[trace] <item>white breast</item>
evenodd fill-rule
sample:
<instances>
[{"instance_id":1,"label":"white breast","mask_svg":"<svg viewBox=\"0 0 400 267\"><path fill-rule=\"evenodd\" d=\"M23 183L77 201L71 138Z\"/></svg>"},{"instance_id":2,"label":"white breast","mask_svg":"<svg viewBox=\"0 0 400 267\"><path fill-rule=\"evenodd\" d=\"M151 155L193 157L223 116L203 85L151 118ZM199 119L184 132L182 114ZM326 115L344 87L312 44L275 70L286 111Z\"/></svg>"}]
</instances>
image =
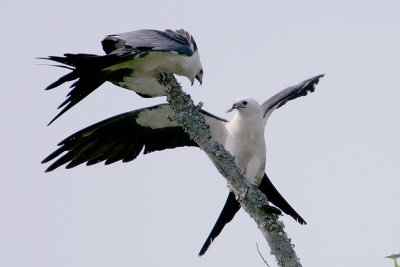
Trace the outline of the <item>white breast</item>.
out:
<instances>
[{"instance_id":1,"label":"white breast","mask_svg":"<svg viewBox=\"0 0 400 267\"><path fill-rule=\"evenodd\" d=\"M257 118L254 119L244 118L239 115L236 115L227 125L228 135L224 147L235 157L235 161L239 168L241 168L246 178L250 181L258 185L262 178L265 170L266 148L264 134L265 124L261 119Z\"/></svg>"}]
</instances>

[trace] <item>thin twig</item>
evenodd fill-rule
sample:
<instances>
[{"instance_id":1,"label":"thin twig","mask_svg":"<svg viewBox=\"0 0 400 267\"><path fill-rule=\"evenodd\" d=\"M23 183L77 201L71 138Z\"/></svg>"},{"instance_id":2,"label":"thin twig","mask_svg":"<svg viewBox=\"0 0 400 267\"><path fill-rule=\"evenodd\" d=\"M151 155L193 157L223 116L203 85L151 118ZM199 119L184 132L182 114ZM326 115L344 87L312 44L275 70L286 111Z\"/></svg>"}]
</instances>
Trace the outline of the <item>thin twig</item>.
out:
<instances>
[{"instance_id":1,"label":"thin twig","mask_svg":"<svg viewBox=\"0 0 400 267\"><path fill-rule=\"evenodd\" d=\"M270 267L270 266L265 259L261 253L259 249L258 243L256 243L257 250L260 256L264 262L268 267Z\"/></svg>"}]
</instances>

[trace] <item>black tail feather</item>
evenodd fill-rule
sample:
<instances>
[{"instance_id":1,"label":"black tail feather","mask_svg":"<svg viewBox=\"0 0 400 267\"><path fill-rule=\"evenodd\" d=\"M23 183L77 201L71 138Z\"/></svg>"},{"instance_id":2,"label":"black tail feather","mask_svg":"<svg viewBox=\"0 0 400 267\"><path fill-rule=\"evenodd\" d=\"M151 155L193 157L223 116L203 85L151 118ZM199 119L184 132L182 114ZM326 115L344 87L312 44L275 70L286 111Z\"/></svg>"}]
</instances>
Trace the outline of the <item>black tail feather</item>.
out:
<instances>
[{"instance_id":1,"label":"black tail feather","mask_svg":"<svg viewBox=\"0 0 400 267\"><path fill-rule=\"evenodd\" d=\"M72 90L68 93L67 98L58 108L64 108L50 121L49 125L59 117L95 90L105 82L121 75L120 71L105 71L104 69L128 60L135 56L131 53L126 53L124 54L112 54L101 56L90 54L66 54L62 57L56 56L51 56L42 59L50 60L66 65L55 65L55 66L69 69L71 72L63 76L48 86L46 90L54 89L64 83L76 80L71 86Z\"/></svg>"},{"instance_id":2,"label":"black tail feather","mask_svg":"<svg viewBox=\"0 0 400 267\"><path fill-rule=\"evenodd\" d=\"M285 213L289 215L295 219L298 222L303 225L307 224L305 220L296 212L277 190L269 179L266 173L264 176L259 187L260 191L264 193L267 197L268 201L280 209Z\"/></svg>"},{"instance_id":3,"label":"black tail feather","mask_svg":"<svg viewBox=\"0 0 400 267\"><path fill-rule=\"evenodd\" d=\"M220 215L217 220L211 232L207 238L200 251L199 256L203 256L212 243L215 238L221 233L225 225L231 221L240 208L240 204L239 203L232 192L230 192L223 208ZM280 209L285 213L291 216L298 222L303 225L307 224L305 220L297 213L283 197L274 186L271 182L266 174L265 174L259 187L260 191L264 193L267 197L268 201Z\"/></svg>"},{"instance_id":4,"label":"black tail feather","mask_svg":"<svg viewBox=\"0 0 400 267\"><path fill-rule=\"evenodd\" d=\"M223 208L220 215L217 220L211 232L207 238L204 244L199 253L199 257L200 256L204 255L207 250L210 246L213 241L221 232L226 224L230 222L234 217L237 212L238 212L240 208L240 204L239 203L236 199L234 193L230 192Z\"/></svg>"},{"instance_id":5,"label":"black tail feather","mask_svg":"<svg viewBox=\"0 0 400 267\"><path fill-rule=\"evenodd\" d=\"M73 71L63 76L56 81L45 88L45 90L48 90L53 89L66 82L72 81L79 78L76 71L74 69L70 69ZM56 66L59 67L64 67L62 66Z\"/></svg>"}]
</instances>

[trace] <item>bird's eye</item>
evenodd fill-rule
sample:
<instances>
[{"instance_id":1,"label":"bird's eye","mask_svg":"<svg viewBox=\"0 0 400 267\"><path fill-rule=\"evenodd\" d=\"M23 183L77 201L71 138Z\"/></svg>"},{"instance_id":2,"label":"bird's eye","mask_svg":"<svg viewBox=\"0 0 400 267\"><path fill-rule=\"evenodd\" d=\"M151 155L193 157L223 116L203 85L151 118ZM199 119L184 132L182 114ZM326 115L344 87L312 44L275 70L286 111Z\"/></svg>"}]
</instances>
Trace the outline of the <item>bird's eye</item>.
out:
<instances>
[{"instance_id":1,"label":"bird's eye","mask_svg":"<svg viewBox=\"0 0 400 267\"><path fill-rule=\"evenodd\" d=\"M244 105L247 105L247 101L242 101L243 106Z\"/></svg>"},{"instance_id":2,"label":"bird's eye","mask_svg":"<svg viewBox=\"0 0 400 267\"><path fill-rule=\"evenodd\" d=\"M201 76L203 73L203 69L201 69L200 72Z\"/></svg>"}]
</instances>

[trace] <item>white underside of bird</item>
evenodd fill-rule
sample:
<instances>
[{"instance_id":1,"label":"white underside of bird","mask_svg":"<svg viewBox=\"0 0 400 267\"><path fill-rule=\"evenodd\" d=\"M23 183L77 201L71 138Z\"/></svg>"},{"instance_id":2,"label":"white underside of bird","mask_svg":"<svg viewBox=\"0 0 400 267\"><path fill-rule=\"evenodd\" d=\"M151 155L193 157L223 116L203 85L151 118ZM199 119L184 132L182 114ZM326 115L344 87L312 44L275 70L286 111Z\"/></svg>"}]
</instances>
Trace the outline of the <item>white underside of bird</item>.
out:
<instances>
[{"instance_id":1,"label":"white underside of bird","mask_svg":"<svg viewBox=\"0 0 400 267\"><path fill-rule=\"evenodd\" d=\"M231 121L226 124L226 130L227 134L225 143L223 144L226 150L230 152L235 158L235 163L243 172L243 174L249 181L258 186L260 183L265 171L266 147L264 135L265 125L261 108L256 100L249 98L240 98L235 101L236 113ZM248 103L245 105L241 104L244 102Z\"/></svg>"},{"instance_id":2,"label":"white underside of bird","mask_svg":"<svg viewBox=\"0 0 400 267\"><path fill-rule=\"evenodd\" d=\"M157 79L161 73L172 73L186 77L190 80L191 84L193 84L197 74L198 73L197 66L201 66L200 58L197 50L192 56L187 56L172 52L165 52L162 51L158 52L153 52L145 57L140 58L136 58L133 60L114 65L104 69L105 72L109 71L112 72L122 69L129 69L133 70L131 75L123 77L122 81L115 83L124 88L135 91L140 94L146 95L150 97L164 95L165 93L165 87L160 84Z\"/></svg>"}]
</instances>

